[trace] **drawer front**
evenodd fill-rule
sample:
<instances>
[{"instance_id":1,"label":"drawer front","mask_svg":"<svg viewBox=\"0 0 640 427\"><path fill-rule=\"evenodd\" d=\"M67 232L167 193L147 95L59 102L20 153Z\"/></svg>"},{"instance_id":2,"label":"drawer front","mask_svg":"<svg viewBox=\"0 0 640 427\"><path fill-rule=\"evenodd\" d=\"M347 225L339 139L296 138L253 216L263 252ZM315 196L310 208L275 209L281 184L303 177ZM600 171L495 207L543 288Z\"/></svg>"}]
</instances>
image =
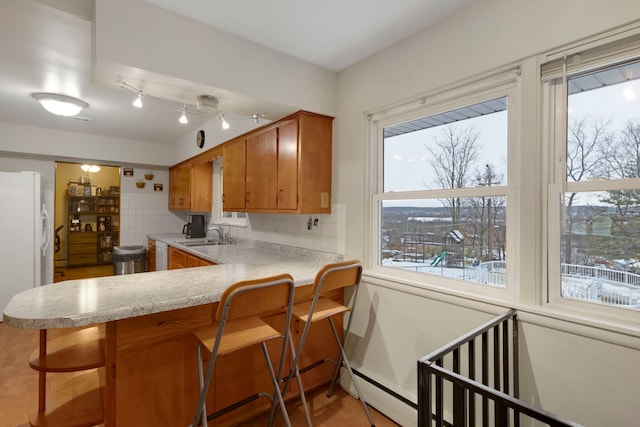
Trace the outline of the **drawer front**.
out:
<instances>
[{"instance_id":1,"label":"drawer front","mask_svg":"<svg viewBox=\"0 0 640 427\"><path fill-rule=\"evenodd\" d=\"M197 306L116 321L116 345L120 351L164 341L191 334L193 330L212 323L215 303Z\"/></svg>"},{"instance_id":2,"label":"drawer front","mask_svg":"<svg viewBox=\"0 0 640 427\"><path fill-rule=\"evenodd\" d=\"M68 258L68 265L76 265L95 264L97 261L97 256L94 249L93 253L81 254L75 254L69 253Z\"/></svg>"},{"instance_id":3,"label":"drawer front","mask_svg":"<svg viewBox=\"0 0 640 427\"><path fill-rule=\"evenodd\" d=\"M69 254L82 254L93 253L95 256L96 250L96 243L83 243L81 244L70 244L68 250Z\"/></svg>"},{"instance_id":4,"label":"drawer front","mask_svg":"<svg viewBox=\"0 0 640 427\"><path fill-rule=\"evenodd\" d=\"M69 235L69 244L80 243L97 243L97 235L94 233L72 233L70 234Z\"/></svg>"}]
</instances>

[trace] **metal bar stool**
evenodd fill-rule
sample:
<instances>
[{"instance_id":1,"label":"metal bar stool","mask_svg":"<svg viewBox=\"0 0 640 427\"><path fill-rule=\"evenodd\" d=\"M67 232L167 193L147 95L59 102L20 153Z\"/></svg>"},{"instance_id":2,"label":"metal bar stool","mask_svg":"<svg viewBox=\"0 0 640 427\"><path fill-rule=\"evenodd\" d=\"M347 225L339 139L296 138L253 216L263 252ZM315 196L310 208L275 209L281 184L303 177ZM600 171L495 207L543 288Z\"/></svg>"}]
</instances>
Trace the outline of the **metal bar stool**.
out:
<instances>
[{"instance_id":1,"label":"metal bar stool","mask_svg":"<svg viewBox=\"0 0 640 427\"><path fill-rule=\"evenodd\" d=\"M345 352L345 348L349 335L353 315L350 314L344 334L344 344L341 340L333 320L334 316L350 312L355 305L362 273L362 266L358 260L353 260L325 265L317 274L313 286L312 292L313 296L312 300L299 303L293 305L293 318L305 324L297 347L294 353L294 358L291 371L285 381L283 391L284 395L294 374L300 383L299 374L309 370L325 362L335 363L335 367L327 396L331 396L341 367L343 363L350 376L359 399L362 404L370 425L374 427L374 422L355 377ZM340 350L340 356L338 360L334 361L326 359L315 362L306 367L299 368L297 364L310 328L312 324L324 320L328 321L337 345ZM331 291L352 286L355 287L350 306L337 303L333 299L322 296ZM300 386L300 393L308 425L311 426L310 415L307 406L303 388ZM271 420L273 420L277 407L273 404L271 414Z\"/></svg>"},{"instance_id":2,"label":"metal bar stool","mask_svg":"<svg viewBox=\"0 0 640 427\"><path fill-rule=\"evenodd\" d=\"M279 385L279 380L284 371L287 343L290 339L290 327L294 290L294 284L290 275L284 274L266 278L235 283L225 290L220 300L213 325L198 329L194 333L199 340L198 349L198 358L200 389L200 396L191 426L195 427L201 422L204 427L208 426L207 422L220 415L262 396L269 398L274 408L278 404L283 413L286 425L291 426ZM272 394L265 392L257 393L211 415L207 415L206 398L212 378L217 357L238 351L257 344L261 345L269 373L274 389ZM270 340L282 338L282 346L278 371L274 371L266 344ZM282 333L272 327L259 317L267 314L280 312L286 307L286 317ZM211 353L205 376L203 370L203 360L202 353L205 349Z\"/></svg>"}]
</instances>

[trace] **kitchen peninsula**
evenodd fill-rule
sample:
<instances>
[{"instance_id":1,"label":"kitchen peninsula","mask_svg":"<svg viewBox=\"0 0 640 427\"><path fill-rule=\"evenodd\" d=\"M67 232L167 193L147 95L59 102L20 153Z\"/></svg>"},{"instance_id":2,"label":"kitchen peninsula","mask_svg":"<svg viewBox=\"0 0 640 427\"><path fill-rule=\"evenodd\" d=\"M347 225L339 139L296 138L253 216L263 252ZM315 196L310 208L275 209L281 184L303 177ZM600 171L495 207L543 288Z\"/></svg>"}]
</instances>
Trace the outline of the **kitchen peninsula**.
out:
<instances>
[{"instance_id":1,"label":"kitchen peninsula","mask_svg":"<svg viewBox=\"0 0 640 427\"><path fill-rule=\"evenodd\" d=\"M96 348L101 362L98 368L87 369L82 363L77 364L94 377L87 387L72 392L71 402L49 404L54 398L55 390L48 393L46 404L40 401L40 410L30 416L31 425L49 425L65 410L78 411L77 403L91 396L98 409L95 414L80 414L87 426L86 417L108 426L164 426L187 425L191 420L198 395L196 351L197 342L192 333L194 329L211 323L221 294L231 283L284 273L292 274L296 285L296 301L310 298L310 286L318 270L327 263L340 260L338 255L254 242L243 242L233 245L190 247L180 245L170 236L158 235L149 237L158 239L217 264L211 266L68 281L31 289L16 295L5 309L3 319L8 326L43 330L40 352L47 356L46 334L48 329L70 328L71 334L86 330L75 328L99 326L102 331ZM258 391L269 390L269 381L262 368L259 349L250 349L230 360L222 358L216 368L215 387L210 394L207 406L210 412L223 408ZM313 332L313 345L306 347L302 358L308 361L338 357L333 349L325 349L323 343L328 342L330 330ZM264 399L257 400L219 417L216 426L251 417L266 408L269 403ZM305 387L314 387L328 381L333 367L328 365L312 371L304 379ZM281 327L284 316L279 312L268 317L268 322ZM299 339L293 326L294 340ZM295 388L288 397L297 395ZM51 342L49 349L57 347Z\"/></svg>"}]
</instances>

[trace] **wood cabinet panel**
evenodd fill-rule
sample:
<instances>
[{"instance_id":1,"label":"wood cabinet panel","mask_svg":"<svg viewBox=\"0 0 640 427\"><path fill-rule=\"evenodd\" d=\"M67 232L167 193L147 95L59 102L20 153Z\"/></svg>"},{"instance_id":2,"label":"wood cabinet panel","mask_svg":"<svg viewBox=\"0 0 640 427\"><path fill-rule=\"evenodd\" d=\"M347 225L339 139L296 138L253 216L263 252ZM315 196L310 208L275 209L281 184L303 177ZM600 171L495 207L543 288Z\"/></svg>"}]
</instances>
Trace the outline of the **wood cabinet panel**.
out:
<instances>
[{"instance_id":1,"label":"wood cabinet panel","mask_svg":"<svg viewBox=\"0 0 640 427\"><path fill-rule=\"evenodd\" d=\"M190 211L197 212L210 212L212 208L212 161L205 161L199 160L191 162L190 175Z\"/></svg>"},{"instance_id":2,"label":"wood cabinet panel","mask_svg":"<svg viewBox=\"0 0 640 427\"><path fill-rule=\"evenodd\" d=\"M212 165L211 161L205 161L201 159L194 159L176 165L171 167L169 173L169 210L175 211L208 212L211 210L212 202Z\"/></svg>"},{"instance_id":3,"label":"wood cabinet panel","mask_svg":"<svg viewBox=\"0 0 640 427\"><path fill-rule=\"evenodd\" d=\"M295 210L298 206L298 122L294 120L289 122L284 123L278 127L278 150L277 173L278 197L278 202L277 206L279 210Z\"/></svg>"},{"instance_id":4,"label":"wood cabinet panel","mask_svg":"<svg viewBox=\"0 0 640 427\"><path fill-rule=\"evenodd\" d=\"M148 270L149 272L153 272L157 270L156 261L156 241L149 238L148 243L148 252L147 250L148 258Z\"/></svg>"},{"instance_id":5,"label":"wood cabinet panel","mask_svg":"<svg viewBox=\"0 0 640 427\"><path fill-rule=\"evenodd\" d=\"M188 209L189 189L189 163L183 163L170 168L169 177L169 210L184 210Z\"/></svg>"},{"instance_id":6,"label":"wood cabinet panel","mask_svg":"<svg viewBox=\"0 0 640 427\"><path fill-rule=\"evenodd\" d=\"M188 253L174 247L169 246L168 250L169 262L169 269L177 269L211 265L215 265L215 263L207 260Z\"/></svg>"},{"instance_id":7,"label":"wood cabinet panel","mask_svg":"<svg viewBox=\"0 0 640 427\"><path fill-rule=\"evenodd\" d=\"M202 305L182 309L131 318L116 322L116 345L119 351L125 350L134 346L149 345L153 343L178 337L190 334L192 330L198 327L204 326L211 323L213 314L211 305Z\"/></svg>"},{"instance_id":8,"label":"wood cabinet panel","mask_svg":"<svg viewBox=\"0 0 640 427\"><path fill-rule=\"evenodd\" d=\"M107 363L106 417L105 426L169 427L187 425L191 422L199 395L197 357L197 342L193 330L211 323L218 303L205 305L112 322L107 325L106 347ZM219 358L216 364L215 375L207 400L208 412L213 412L261 391L272 390L261 348L257 346ZM302 357L302 364L314 362L327 357L336 361L338 354L328 325L324 322L311 329ZM209 425L232 425L269 408L271 404L265 399L261 398L221 416ZM326 364L303 374L303 382L306 389L328 383L333 370L333 365ZM277 369L282 341L274 339L268 346L274 368ZM278 313L265 318L266 322L281 331L284 326L284 314ZM310 295L311 285L296 287L296 300L306 300ZM294 380L286 399L294 398L298 391ZM295 342L300 338L295 325L291 325ZM292 359L289 353L285 362L285 372L289 367ZM335 291L331 297L342 299L342 292ZM342 324L339 320L336 324L340 331ZM172 319L178 319L181 323L172 323ZM209 361L205 355L205 364Z\"/></svg>"},{"instance_id":9,"label":"wood cabinet panel","mask_svg":"<svg viewBox=\"0 0 640 427\"><path fill-rule=\"evenodd\" d=\"M168 260L169 270L174 269L187 268L189 267L188 262L188 254L185 252L173 247L169 246L168 249Z\"/></svg>"},{"instance_id":10,"label":"wood cabinet panel","mask_svg":"<svg viewBox=\"0 0 640 427\"><path fill-rule=\"evenodd\" d=\"M225 211L243 211L245 208L246 191L245 182L246 169L245 148L245 138L239 138L228 142L223 145L223 207Z\"/></svg>"},{"instance_id":11,"label":"wood cabinet panel","mask_svg":"<svg viewBox=\"0 0 640 427\"><path fill-rule=\"evenodd\" d=\"M281 120L250 132L241 137L223 144L224 174L223 207L225 211L301 213L331 213L332 137L332 122L333 118L301 111ZM241 202L238 195L245 188L247 199ZM240 150L246 139L245 153Z\"/></svg>"},{"instance_id":12,"label":"wood cabinet panel","mask_svg":"<svg viewBox=\"0 0 640 427\"><path fill-rule=\"evenodd\" d=\"M113 426L122 427L136 426L141 427L169 427L190 425L199 396L196 353L197 341L194 335L186 335L175 339L135 348L129 351L119 352L115 355L115 374L114 415Z\"/></svg>"},{"instance_id":13,"label":"wood cabinet panel","mask_svg":"<svg viewBox=\"0 0 640 427\"><path fill-rule=\"evenodd\" d=\"M278 163L277 150L278 138L277 129L275 128L248 137L246 141L246 209L251 210L273 210L277 208L277 179Z\"/></svg>"}]
</instances>

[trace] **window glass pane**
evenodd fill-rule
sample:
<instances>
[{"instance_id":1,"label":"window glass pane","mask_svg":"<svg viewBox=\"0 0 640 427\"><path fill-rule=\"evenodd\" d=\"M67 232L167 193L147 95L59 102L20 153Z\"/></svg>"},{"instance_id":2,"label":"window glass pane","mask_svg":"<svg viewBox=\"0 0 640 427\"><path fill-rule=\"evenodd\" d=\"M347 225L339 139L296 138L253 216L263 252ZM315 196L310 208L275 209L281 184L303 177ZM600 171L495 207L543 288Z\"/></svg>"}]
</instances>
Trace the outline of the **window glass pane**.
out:
<instances>
[{"instance_id":1,"label":"window glass pane","mask_svg":"<svg viewBox=\"0 0 640 427\"><path fill-rule=\"evenodd\" d=\"M384 128L384 171L384 192L390 192L474 187L479 184L506 185L507 169L507 97L496 99ZM489 167L493 177L487 182L486 171Z\"/></svg>"},{"instance_id":2,"label":"window glass pane","mask_svg":"<svg viewBox=\"0 0 640 427\"><path fill-rule=\"evenodd\" d=\"M593 178L612 179L639 177L640 139L640 62L634 62L575 77L568 80L567 167L566 175L569 182L586 181Z\"/></svg>"},{"instance_id":3,"label":"window glass pane","mask_svg":"<svg viewBox=\"0 0 640 427\"><path fill-rule=\"evenodd\" d=\"M468 198L401 200L386 200L381 203L382 220L380 264L386 266L459 279L500 287L505 287L506 259L506 197L470 197Z\"/></svg>"},{"instance_id":4,"label":"window glass pane","mask_svg":"<svg viewBox=\"0 0 640 427\"><path fill-rule=\"evenodd\" d=\"M565 193L562 215L564 219L561 243L561 252L562 296L597 303L640 309L640 203L640 191L600 191L596 192Z\"/></svg>"}]
</instances>

